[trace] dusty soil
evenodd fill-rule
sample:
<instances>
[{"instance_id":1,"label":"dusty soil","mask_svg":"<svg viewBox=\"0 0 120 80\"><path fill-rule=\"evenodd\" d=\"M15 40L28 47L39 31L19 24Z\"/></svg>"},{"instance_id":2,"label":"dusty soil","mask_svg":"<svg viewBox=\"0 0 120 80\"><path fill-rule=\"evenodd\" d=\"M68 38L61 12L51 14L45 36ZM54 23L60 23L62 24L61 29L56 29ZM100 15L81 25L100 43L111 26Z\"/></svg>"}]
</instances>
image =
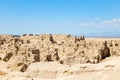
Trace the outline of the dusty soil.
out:
<instances>
[{"instance_id":1,"label":"dusty soil","mask_svg":"<svg viewBox=\"0 0 120 80\"><path fill-rule=\"evenodd\" d=\"M83 36L78 37L78 36L65 35L59 34L61 35L49 34L44 34L40 35L25 35L18 37L13 36L9 35L0 35L0 80L120 80L120 52L120 38L86 38Z\"/></svg>"}]
</instances>

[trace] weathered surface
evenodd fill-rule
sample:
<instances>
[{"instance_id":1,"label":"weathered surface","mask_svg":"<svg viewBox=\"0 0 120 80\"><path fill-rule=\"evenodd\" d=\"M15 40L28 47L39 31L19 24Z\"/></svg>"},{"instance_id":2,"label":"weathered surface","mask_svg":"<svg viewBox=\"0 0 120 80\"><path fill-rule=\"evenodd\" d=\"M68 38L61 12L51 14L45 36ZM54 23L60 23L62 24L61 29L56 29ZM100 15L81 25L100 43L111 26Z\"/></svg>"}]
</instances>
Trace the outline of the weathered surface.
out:
<instances>
[{"instance_id":1,"label":"weathered surface","mask_svg":"<svg viewBox=\"0 0 120 80\"><path fill-rule=\"evenodd\" d=\"M18 79L23 80L48 80L46 79L53 80L80 80L101 80L110 79L105 76L101 77L103 72L108 76L107 74L110 74L109 71L112 72L111 69L115 69L115 72L111 73L114 77L118 77L113 73L117 73L117 69L119 65L120 62L119 58L117 58L120 54L120 39L118 38L103 38L105 39L99 38L86 38L83 36L78 37L80 36L63 35L47 34L38 35L28 34L30 35L25 34L22 36L16 36L18 37L7 35L0 35L0 79L3 80L14 80ZM113 60L113 64L110 64L111 60ZM86 77L85 76L85 75L91 75L91 79L90 76ZM95 76L97 73L98 75L100 71L100 75ZM119 62L118 64L114 64L118 62ZM115 65L117 68L114 67ZM116 80L120 79L118 78L119 79L114 79ZM119 69L118 72L119 74Z\"/></svg>"}]
</instances>

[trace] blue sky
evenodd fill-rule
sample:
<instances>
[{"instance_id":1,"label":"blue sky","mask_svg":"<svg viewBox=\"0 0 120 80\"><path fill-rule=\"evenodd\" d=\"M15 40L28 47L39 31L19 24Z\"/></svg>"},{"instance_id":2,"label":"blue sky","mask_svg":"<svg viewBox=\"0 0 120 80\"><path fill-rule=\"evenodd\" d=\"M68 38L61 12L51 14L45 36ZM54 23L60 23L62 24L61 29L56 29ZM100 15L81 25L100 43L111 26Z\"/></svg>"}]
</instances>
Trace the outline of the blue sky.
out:
<instances>
[{"instance_id":1,"label":"blue sky","mask_svg":"<svg viewBox=\"0 0 120 80\"><path fill-rule=\"evenodd\" d=\"M27 33L39 34L44 33L63 34L78 34L95 33L114 32L120 32L120 0L0 0L0 33L3 34L19 34Z\"/></svg>"}]
</instances>

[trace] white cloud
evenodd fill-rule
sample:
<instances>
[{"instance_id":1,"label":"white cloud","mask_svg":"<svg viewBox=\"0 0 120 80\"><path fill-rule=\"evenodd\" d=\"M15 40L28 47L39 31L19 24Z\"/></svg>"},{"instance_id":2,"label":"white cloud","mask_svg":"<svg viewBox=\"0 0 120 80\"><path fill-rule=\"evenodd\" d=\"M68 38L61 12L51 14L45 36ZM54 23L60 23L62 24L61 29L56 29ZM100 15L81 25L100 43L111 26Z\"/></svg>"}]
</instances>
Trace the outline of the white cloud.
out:
<instances>
[{"instance_id":1,"label":"white cloud","mask_svg":"<svg viewBox=\"0 0 120 80\"><path fill-rule=\"evenodd\" d=\"M96 18L92 21L79 23L79 26L84 27L120 27L120 18L113 19L109 20L101 20L98 18Z\"/></svg>"},{"instance_id":2,"label":"white cloud","mask_svg":"<svg viewBox=\"0 0 120 80\"><path fill-rule=\"evenodd\" d=\"M94 20L99 20L99 18L95 18Z\"/></svg>"}]
</instances>

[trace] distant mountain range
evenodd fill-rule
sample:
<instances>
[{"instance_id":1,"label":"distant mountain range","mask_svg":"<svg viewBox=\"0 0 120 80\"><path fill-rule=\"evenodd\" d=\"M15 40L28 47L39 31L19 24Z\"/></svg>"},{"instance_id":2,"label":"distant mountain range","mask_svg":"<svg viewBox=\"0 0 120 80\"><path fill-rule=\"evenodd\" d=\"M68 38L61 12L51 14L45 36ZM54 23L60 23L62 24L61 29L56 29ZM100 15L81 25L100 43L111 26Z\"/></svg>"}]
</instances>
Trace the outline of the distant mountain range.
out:
<instances>
[{"instance_id":1,"label":"distant mountain range","mask_svg":"<svg viewBox=\"0 0 120 80\"><path fill-rule=\"evenodd\" d=\"M83 35L87 37L100 37L113 38L120 38L120 32L106 32L102 33L90 33L78 34L72 34L75 36L79 36Z\"/></svg>"}]
</instances>

